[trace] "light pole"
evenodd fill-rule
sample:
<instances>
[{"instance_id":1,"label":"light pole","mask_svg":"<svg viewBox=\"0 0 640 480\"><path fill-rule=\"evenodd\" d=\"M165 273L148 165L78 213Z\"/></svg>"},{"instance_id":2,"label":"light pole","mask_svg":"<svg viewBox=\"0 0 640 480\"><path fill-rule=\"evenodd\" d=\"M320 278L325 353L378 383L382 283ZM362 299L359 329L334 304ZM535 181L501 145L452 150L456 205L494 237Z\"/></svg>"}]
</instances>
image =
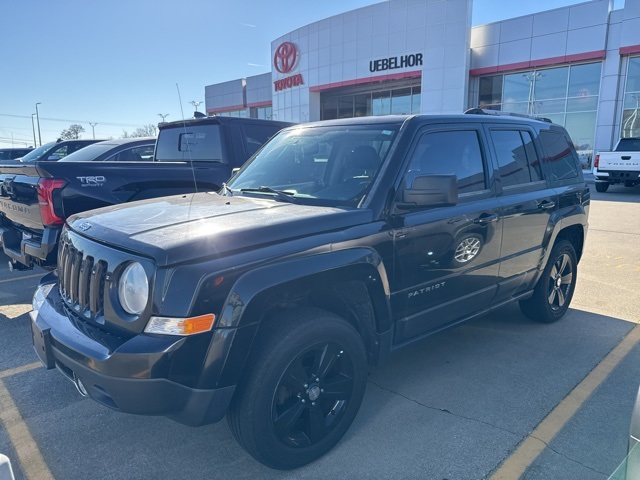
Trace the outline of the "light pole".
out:
<instances>
[{"instance_id":1,"label":"light pole","mask_svg":"<svg viewBox=\"0 0 640 480\"><path fill-rule=\"evenodd\" d=\"M191 101L190 103L195 107L195 111L198 112L198 106L202 103L204 103L201 101Z\"/></svg>"},{"instance_id":2,"label":"light pole","mask_svg":"<svg viewBox=\"0 0 640 480\"><path fill-rule=\"evenodd\" d=\"M529 82L529 92L527 104L527 114L534 114L533 110L535 109L534 100L535 102L535 83L536 79L542 77L542 72L533 71L535 72L524 73L520 75L524 78ZM534 106L534 108L530 107Z\"/></svg>"},{"instance_id":3,"label":"light pole","mask_svg":"<svg viewBox=\"0 0 640 480\"><path fill-rule=\"evenodd\" d=\"M31 114L32 126L34 142L34 148L36 148L37 144L36 140L35 127L34 123L34 119L33 117L37 114L33 113Z\"/></svg>"},{"instance_id":4,"label":"light pole","mask_svg":"<svg viewBox=\"0 0 640 480\"><path fill-rule=\"evenodd\" d=\"M41 136L40 125L39 120L39 116L38 105L42 103L41 102L37 102L35 105L36 111L36 116L38 128L38 135L39 143L40 147L42 145Z\"/></svg>"},{"instance_id":5,"label":"light pole","mask_svg":"<svg viewBox=\"0 0 640 480\"><path fill-rule=\"evenodd\" d=\"M89 122L89 123L92 128L93 139L95 139L95 129L94 129L97 124L97 122L95 123Z\"/></svg>"},{"instance_id":6,"label":"light pole","mask_svg":"<svg viewBox=\"0 0 640 480\"><path fill-rule=\"evenodd\" d=\"M160 123L165 123L165 118L170 115L168 114L163 114L159 113L158 116L160 116L162 118L162 122Z\"/></svg>"}]
</instances>

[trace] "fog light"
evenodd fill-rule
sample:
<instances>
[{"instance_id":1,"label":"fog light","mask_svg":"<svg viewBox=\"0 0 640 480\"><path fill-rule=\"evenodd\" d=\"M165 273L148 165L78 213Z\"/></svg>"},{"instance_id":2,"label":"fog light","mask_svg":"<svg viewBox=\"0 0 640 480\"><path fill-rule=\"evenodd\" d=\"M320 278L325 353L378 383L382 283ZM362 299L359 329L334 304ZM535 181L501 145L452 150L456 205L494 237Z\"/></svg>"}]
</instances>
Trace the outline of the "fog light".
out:
<instances>
[{"instance_id":1,"label":"fog light","mask_svg":"<svg viewBox=\"0 0 640 480\"><path fill-rule=\"evenodd\" d=\"M44 304L47 297L55 284L49 283L50 284L39 285L33 297L32 303L32 307L33 311L37 314Z\"/></svg>"}]
</instances>

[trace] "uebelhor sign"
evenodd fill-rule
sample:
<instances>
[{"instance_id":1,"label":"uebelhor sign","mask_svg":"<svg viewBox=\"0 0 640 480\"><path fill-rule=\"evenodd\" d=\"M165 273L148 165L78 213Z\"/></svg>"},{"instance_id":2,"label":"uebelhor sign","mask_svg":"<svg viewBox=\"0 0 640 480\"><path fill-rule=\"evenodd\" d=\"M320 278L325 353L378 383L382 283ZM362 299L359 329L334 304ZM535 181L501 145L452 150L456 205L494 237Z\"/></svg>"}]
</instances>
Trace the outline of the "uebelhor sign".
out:
<instances>
[{"instance_id":1,"label":"uebelhor sign","mask_svg":"<svg viewBox=\"0 0 640 480\"><path fill-rule=\"evenodd\" d=\"M297 86L303 85L304 83L303 78L301 74L296 74L273 82L275 87L275 91L279 91Z\"/></svg>"},{"instance_id":2,"label":"uebelhor sign","mask_svg":"<svg viewBox=\"0 0 640 480\"><path fill-rule=\"evenodd\" d=\"M396 69L419 66L423 66L423 54L419 53L412 54L401 56L392 57L380 59L370 61L369 69L371 73L375 72Z\"/></svg>"}]
</instances>

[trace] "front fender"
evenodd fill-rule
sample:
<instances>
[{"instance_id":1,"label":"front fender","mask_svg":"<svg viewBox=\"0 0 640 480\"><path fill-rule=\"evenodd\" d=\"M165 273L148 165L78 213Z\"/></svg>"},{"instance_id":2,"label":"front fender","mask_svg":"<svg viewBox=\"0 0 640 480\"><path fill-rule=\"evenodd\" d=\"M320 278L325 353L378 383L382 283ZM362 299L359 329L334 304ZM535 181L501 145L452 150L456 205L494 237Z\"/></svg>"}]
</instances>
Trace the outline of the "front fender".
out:
<instances>
[{"instance_id":1,"label":"front fender","mask_svg":"<svg viewBox=\"0 0 640 480\"><path fill-rule=\"evenodd\" d=\"M249 271L240 277L231 289L223 306L221 316L216 324L217 328L232 328L243 327L260 321L270 293L277 289L283 289L297 292L334 285L356 280L361 281L367 286L376 317L378 331L384 331L390 328L389 285L385 267L379 255L375 250L367 248L354 248L292 259L268 265Z\"/></svg>"}]
</instances>

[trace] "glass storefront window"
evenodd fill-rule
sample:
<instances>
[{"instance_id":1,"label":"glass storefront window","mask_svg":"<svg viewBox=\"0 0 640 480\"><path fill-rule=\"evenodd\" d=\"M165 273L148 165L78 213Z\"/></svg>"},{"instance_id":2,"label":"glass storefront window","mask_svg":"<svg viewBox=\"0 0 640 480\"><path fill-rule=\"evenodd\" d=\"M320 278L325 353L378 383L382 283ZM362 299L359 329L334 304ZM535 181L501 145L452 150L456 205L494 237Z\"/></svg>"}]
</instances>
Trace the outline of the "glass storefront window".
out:
<instances>
[{"instance_id":1,"label":"glass storefront window","mask_svg":"<svg viewBox=\"0 0 640 480\"><path fill-rule=\"evenodd\" d=\"M416 114L420 113L421 105L421 87L414 87L413 86L412 91L411 113Z\"/></svg>"},{"instance_id":2,"label":"glass storefront window","mask_svg":"<svg viewBox=\"0 0 640 480\"><path fill-rule=\"evenodd\" d=\"M478 105L482 108L489 108L524 114L541 115L556 123L566 127L580 151L581 160L585 169L590 167L592 154L602 66L601 62L573 65L488 76L479 78L479 90ZM625 118L629 132L634 131L640 136L640 57L629 64L629 75L635 77L627 83L637 89L631 92L628 87L625 99Z\"/></svg>"},{"instance_id":3,"label":"glass storefront window","mask_svg":"<svg viewBox=\"0 0 640 480\"><path fill-rule=\"evenodd\" d=\"M411 88L406 88L404 89L396 89L391 92L391 114L411 114Z\"/></svg>"},{"instance_id":4,"label":"glass storefront window","mask_svg":"<svg viewBox=\"0 0 640 480\"><path fill-rule=\"evenodd\" d=\"M372 114L371 94L361 94L354 96L354 116L357 117L367 116L371 116Z\"/></svg>"},{"instance_id":5,"label":"glass storefront window","mask_svg":"<svg viewBox=\"0 0 640 480\"><path fill-rule=\"evenodd\" d=\"M512 103L522 101L526 102L530 99L531 91L531 85L527 78L525 73L517 73L515 74L504 75L504 81L502 97L502 103Z\"/></svg>"},{"instance_id":6,"label":"glass storefront window","mask_svg":"<svg viewBox=\"0 0 640 480\"><path fill-rule=\"evenodd\" d=\"M421 105L421 85L415 85L392 88L387 88L366 92L361 88L357 89L351 94L322 93L321 98L321 119L326 120L330 119L369 116L376 116L394 114L415 114L420 113Z\"/></svg>"},{"instance_id":7,"label":"glass storefront window","mask_svg":"<svg viewBox=\"0 0 640 480\"><path fill-rule=\"evenodd\" d=\"M493 105L501 103L502 98L503 75L497 75L480 78L480 88L479 105L482 109L486 105Z\"/></svg>"},{"instance_id":8,"label":"glass storefront window","mask_svg":"<svg viewBox=\"0 0 640 480\"><path fill-rule=\"evenodd\" d=\"M532 75L535 76L534 81L534 88L533 95L536 100L567 98L567 87L569 67L561 67L559 68L555 68L535 71Z\"/></svg>"},{"instance_id":9,"label":"glass storefront window","mask_svg":"<svg viewBox=\"0 0 640 480\"><path fill-rule=\"evenodd\" d=\"M602 63L593 63L592 64L578 65L572 66L570 70L569 80L568 97L576 97L599 96L599 91Z\"/></svg>"},{"instance_id":10,"label":"glass storefront window","mask_svg":"<svg viewBox=\"0 0 640 480\"><path fill-rule=\"evenodd\" d=\"M338 118L351 118L354 116L353 107L354 107L353 103L353 96L348 96L344 97L340 97L338 100Z\"/></svg>"},{"instance_id":11,"label":"glass storefront window","mask_svg":"<svg viewBox=\"0 0 640 480\"><path fill-rule=\"evenodd\" d=\"M640 57L632 57L628 59L628 68L626 86L624 98L623 114L621 130L621 138L640 137Z\"/></svg>"},{"instance_id":12,"label":"glass storefront window","mask_svg":"<svg viewBox=\"0 0 640 480\"><path fill-rule=\"evenodd\" d=\"M375 116L385 115L389 115L391 112L390 91L384 91L382 92L375 92L372 94L373 114Z\"/></svg>"}]
</instances>

